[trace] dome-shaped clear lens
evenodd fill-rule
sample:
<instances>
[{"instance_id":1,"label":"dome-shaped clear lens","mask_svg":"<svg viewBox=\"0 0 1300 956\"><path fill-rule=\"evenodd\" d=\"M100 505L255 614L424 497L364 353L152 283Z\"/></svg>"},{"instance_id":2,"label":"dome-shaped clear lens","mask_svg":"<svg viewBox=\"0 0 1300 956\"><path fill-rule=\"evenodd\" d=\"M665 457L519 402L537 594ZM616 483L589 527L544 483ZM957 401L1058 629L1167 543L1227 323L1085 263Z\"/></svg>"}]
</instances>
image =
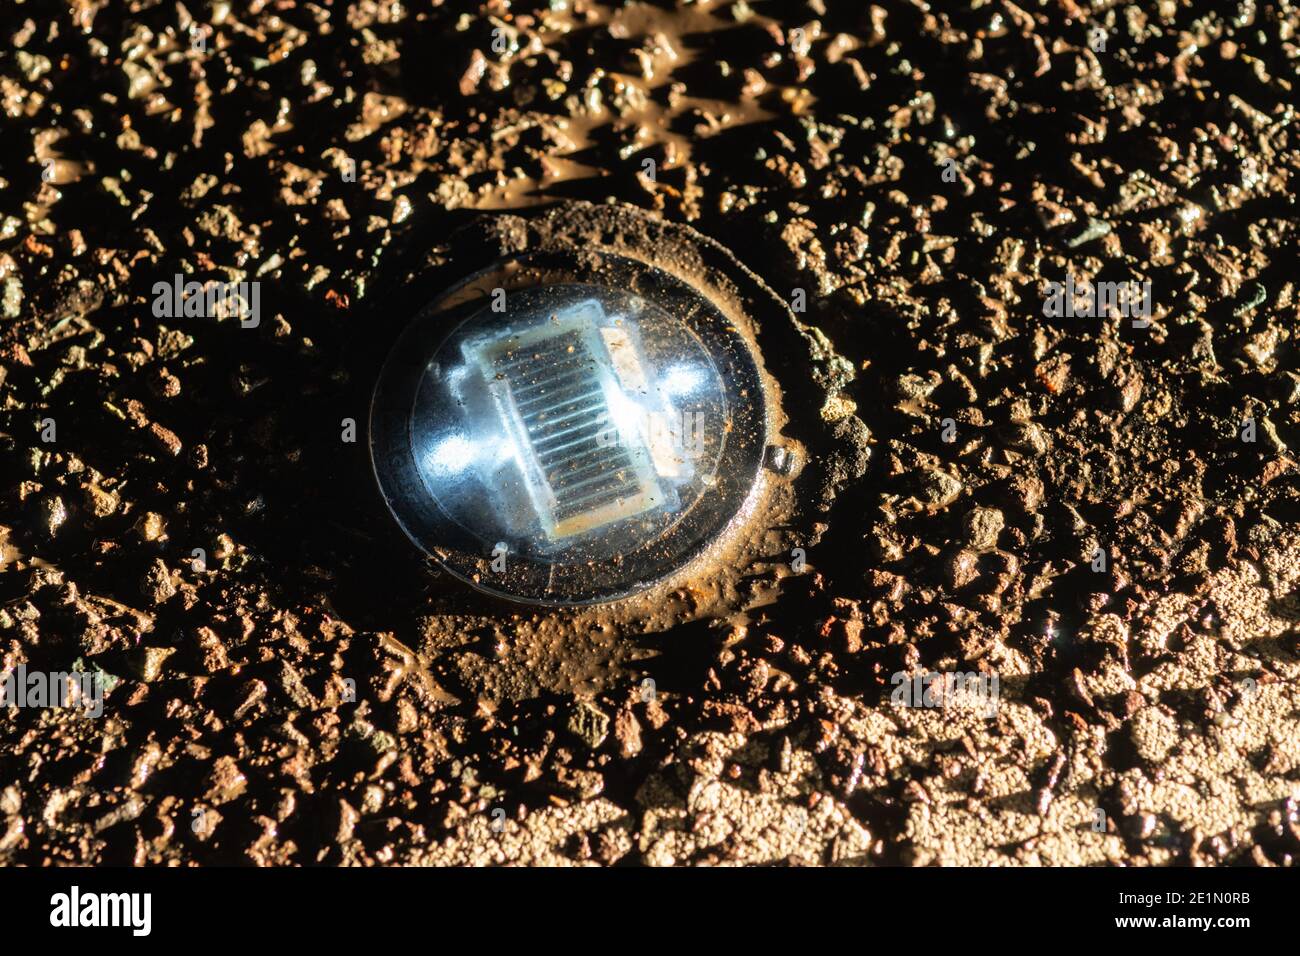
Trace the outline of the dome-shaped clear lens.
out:
<instances>
[{"instance_id":1,"label":"dome-shaped clear lens","mask_svg":"<svg viewBox=\"0 0 1300 956\"><path fill-rule=\"evenodd\" d=\"M402 333L379 378L371 411L371 451L378 483L390 510L410 537L449 571L483 590L526 602L580 604L626 597L674 574L712 546L753 499L768 435L764 382L748 342L709 297L673 274L632 259L603 252L594 266L592 256L550 254L542 260L506 260L452 288L427 306ZM530 286L521 284L521 275L546 275ZM518 285L506 290L493 284L507 276ZM600 286L583 280L591 272L601 275Z\"/></svg>"},{"instance_id":2,"label":"dome-shaped clear lens","mask_svg":"<svg viewBox=\"0 0 1300 956\"><path fill-rule=\"evenodd\" d=\"M418 385L411 423L412 452L423 487L448 517L489 546L548 560L579 546L588 562L625 555L662 534L710 488L724 439L729 408L721 376L699 340L658 306L637 295L590 285L566 284L510 292L504 312L494 312L490 304L463 324L438 347Z\"/></svg>"}]
</instances>

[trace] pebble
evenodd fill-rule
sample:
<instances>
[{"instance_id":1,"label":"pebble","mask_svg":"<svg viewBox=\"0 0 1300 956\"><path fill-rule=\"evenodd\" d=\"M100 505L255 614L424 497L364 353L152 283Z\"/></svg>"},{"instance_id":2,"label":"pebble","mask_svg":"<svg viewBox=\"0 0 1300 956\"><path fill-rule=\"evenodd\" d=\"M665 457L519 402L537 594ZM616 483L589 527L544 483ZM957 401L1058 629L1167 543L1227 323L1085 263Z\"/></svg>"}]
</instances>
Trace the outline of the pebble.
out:
<instances>
[{"instance_id":1,"label":"pebble","mask_svg":"<svg viewBox=\"0 0 1300 956\"><path fill-rule=\"evenodd\" d=\"M587 701L578 701L570 711L567 727L570 732L580 739L591 749L597 749L603 742L608 734L610 721L608 715Z\"/></svg>"},{"instance_id":2,"label":"pebble","mask_svg":"<svg viewBox=\"0 0 1300 956\"><path fill-rule=\"evenodd\" d=\"M68 514L65 504L58 494L41 498L38 505L38 520L41 528L48 536L53 537L67 520Z\"/></svg>"},{"instance_id":3,"label":"pebble","mask_svg":"<svg viewBox=\"0 0 1300 956\"><path fill-rule=\"evenodd\" d=\"M956 499L961 493L964 487L963 483L954 477L940 470L932 470L926 474L922 481L921 492L922 499L928 504L935 507L941 507Z\"/></svg>"},{"instance_id":4,"label":"pebble","mask_svg":"<svg viewBox=\"0 0 1300 956\"><path fill-rule=\"evenodd\" d=\"M148 432L155 445L168 454L174 457L180 454L183 446L181 441L175 433L154 421L148 427Z\"/></svg>"},{"instance_id":5,"label":"pebble","mask_svg":"<svg viewBox=\"0 0 1300 956\"><path fill-rule=\"evenodd\" d=\"M974 581L978 574L978 556L972 551L965 549L957 549L949 554L945 559L944 566L944 575L947 586L952 589L959 589Z\"/></svg>"},{"instance_id":6,"label":"pebble","mask_svg":"<svg viewBox=\"0 0 1300 956\"><path fill-rule=\"evenodd\" d=\"M976 507L967 513L963 520L963 530L966 543L975 551L984 551L996 547L999 535L1004 527L1004 518L1002 512L996 508Z\"/></svg>"},{"instance_id":7,"label":"pebble","mask_svg":"<svg viewBox=\"0 0 1300 956\"><path fill-rule=\"evenodd\" d=\"M168 568L161 559L155 559L141 579L140 589L143 596L156 606L164 603L176 595L177 589Z\"/></svg>"},{"instance_id":8,"label":"pebble","mask_svg":"<svg viewBox=\"0 0 1300 956\"><path fill-rule=\"evenodd\" d=\"M112 515L120 505L120 496L115 492L105 489L97 483L92 482L85 487L84 496L86 508L94 517L103 518Z\"/></svg>"}]
</instances>

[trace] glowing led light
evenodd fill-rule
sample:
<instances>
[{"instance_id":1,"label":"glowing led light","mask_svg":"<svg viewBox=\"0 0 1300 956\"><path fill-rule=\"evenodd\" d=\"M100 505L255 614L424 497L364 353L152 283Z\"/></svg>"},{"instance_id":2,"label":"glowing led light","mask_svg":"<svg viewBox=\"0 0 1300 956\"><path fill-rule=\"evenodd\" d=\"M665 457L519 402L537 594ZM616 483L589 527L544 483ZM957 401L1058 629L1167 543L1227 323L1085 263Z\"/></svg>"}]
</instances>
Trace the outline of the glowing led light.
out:
<instances>
[{"instance_id":1,"label":"glowing led light","mask_svg":"<svg viewBox=\"0 0 1300 956\"><path fill-rule=\"evenodd\" d=\"M703 371L698 368L687 366L675 366L665 370L660 383L660 389L668 396L672 398L680 398L689 395L704 384L705 378Z\"/></svg>"},{"instance_id":2,"label":"glowing led light","mask_svg":"<svg viewBox=\"0 0 1300 956\"><path fill-rule=\"evenodd\" d=\"M472 465L475 454L475 445L463 435L455 434L444 439L429 453L428 466L434 471L447 475L459 473Z\"/></svg>"}]
</instances>

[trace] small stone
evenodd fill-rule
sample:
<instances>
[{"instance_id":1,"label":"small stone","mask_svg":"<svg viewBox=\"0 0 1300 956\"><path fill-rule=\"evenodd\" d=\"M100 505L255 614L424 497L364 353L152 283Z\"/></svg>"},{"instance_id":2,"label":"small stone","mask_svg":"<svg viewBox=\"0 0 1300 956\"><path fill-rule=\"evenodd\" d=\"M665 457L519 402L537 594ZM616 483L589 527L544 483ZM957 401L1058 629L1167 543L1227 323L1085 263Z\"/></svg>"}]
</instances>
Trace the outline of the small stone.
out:
<instances>
[{"instance_id":1,"label":"small stone","mask_svg":"<svg viewBox=\"0 0 1300 956\"><path fill-rule=\"evenodd\" d=\"M869 572L867 578L871 592L882 600L889 602L895 602L901 600L907 590L907 582L903 576L889 571L876 569Z\"/></svg>"},{"instance_id":2,"label":"small stone","mask_svg":"<svg viewBox=\"0 0 1300 956\"><path fill-rule=\"evenodd\" d=\"M99 518L108 517L116 511L120 504L120 498L115 492L105 489L96 483L92 483L86 486L84 493L85 506L92 516Z\"/></svg>"},{"instance_id":3,"label":"small stone","mask_svg":"<svg viewBox=\"0 0 1300 956\"><path fill-rule=\"evenodd\" d=\"M337 843L343 843L352 839L355 827L360 820L360 813L345 800L339 799L338 804L338 818L334 838Z\"/></svg>"},{"instance_id":4,"label":"small stone","mask_svg":"<svg viewBox=\"0 0 1300 956\"><path fill-rule=\"evenodd\" d=\"M168 454L174 457L180 454L183 447L182 442L176 434L154 421L148 427L149 436L157 446Z\"/></svg>"},{"instance_id":5,"label":"small stone","mask_svg":"<svg viewBox=\"0 0 1300 956\"><path fill-rule=\"evenodd\" d=\"M600 795L604 788L604 779L602 774L597 771L564 766L556 769L556 782L562 790L581 800L590 800Z\"/></svg>"},{"instance_id":6,"label":"small stone","mask_svg":"<svg viewBox=\"0 0 1300 956\"><path fill-rule=\"evenodd\" d=\"M203 669L210 674L217 673L229 667L228 652L219 635L211 627L199 627L195 634L196 642L200 648Z\"/></svg>"},{"instance_id":7,"label":"small stone","mask_svg":"<svg viewBox=\"0 0 1300 956\"><path fill-rule=\"evenodd\" d=\"M229 534L223 533L218 534L215 538L212 556L218 560L224 560L232 556L235 550L235 543Z\"/></svg>"},{"instance_id":8,"label":"small stone","mask_svg":"<svg viewBox=\"0 0 1300 956\"><path fill-rule=\"evenodd\" d=\"M175 595L177 590L171 574L161 559L155 559L141 580L141 593L155 605L164 603Z\"/></svg>"},{"instance_id":9,"label":"small stone","mask_svg":"<svg viewBox=\"0 0 1300 956\"><path fill-rule=\"evenodd\" d=\"M176 648L164 647L147 647L133 654L130 663L130 670L136 678L146 683L156 681L161 675L167 660L176 652Z\"/></svg>"},{"instance_id":10,"label":"small stone","mask_svg":"<svg viewBox=\"0 0 1300 956\"><path fill-rule=\"evenodd\" d=\"M966 542L971 548L977 551L989 550L997 546L998 538L1004 526L1004 518L1001 511L994 508L976 507L967 513L963 521L963 530Z\"/></svg>"},{"instance_id":11,"label":"small stone","mask_svg":"<svg viewBox=\"0 0 1300 956\"><path fill-rule=\"evenodd\" d=\"M482 79L487 67L487 60L481 51L475 49L471 51L470 61L459 82L459 88L462 96L470 96L476 91Z\"/></svg>"},{"instance_id":12,"label":"small stone","mask_svg":"<svg viewBox=\"0 0 1300 956\"><path fill-rule=\"evenodd\" d=\"M908 374L900 376L895 383L895 388L901 400L924 403L942 382L942 378L937 372L931 371L927 377L916 374Z\"/></svg>"},{"instance_id":13,"label":"small stone","mask_svg":"<svg viewBox=\"0 0 1300 956\"><path fill-rule=\"evenodd\" d=\"M1046 493L1042 480L1034 475L1016 474L1008 478L999 496L998 501L1015 512L1022 511L1026 514L1032 514L1038 511L1042 505Z\"/></svg>"},{"instance_id":14,"label":"small stone","mask_svg":"<svg viewBox=\"0 0 1300 956\"><path fill-rule=\"evenodd\" d=\"M1300 374L1285 369L1276 371L1270 379L1267 386L1271 397L1285 404L1295 404L1300 403Z\"/></svg>"},{"instance_id":15,"label":"small stone","mask_svg":"<svg viewBox=\"0 0 1300 956\"><path fill-rule=\"evenodd\" d=\"M68 515L66 507L61 497L57 495L52 495L41 499L38 505L38 521L41 528L50 537L54 536L67 519Z\"/></svg>"},{"instance_id":16,"label":"small stone","mask_svg":"<svg viewBox=\"0 0 1300 956\"><path fill-rule=\"evenodd\" d=\"M23 288L21 280L15 276L9 276L0 283L0 318L9 319L16 319L21 313L21 308L23 297Z\"/></svg>"},{"instance_id":17,"label":"small stone","mask_svg":"<svg viewBox=\"0 0 1300 956\"><path fill-rule=\"evenodd\" d=\"M181 381L167 369L161 368L155 374L151 382L151 386L154 392L158 397L168 399L178 397L181 392Z\"/></svg>"},{"instance_id":18,"label":"small stone","mask_svg":"<svg viewBox=\"0 0 1300 956\"><path fill-rule=\"evenodd\" d=\"M842 622L842 629L840 637L840 649L846 653L851 654L859 653L863 647L862 635L864 628L863 620L850 618Z\"/></svg>"},{"instance_id":19,"label":"small stone","mask_svg":"<svg viewBox=\"0 0 1300 956\"><path fill-rule=\"evenodd\" d=\"M147 512L139 518L135 524L135 529L142 539L147 542L155 542L162 538L166 535L166 523L162 516L155 512Z\"/></svg>"},{"instance_id":20,"label":"small stone","mask_svg":"<svg viewBox=\"0 0 1300 956\"><path fill-rule=\"evenodd\" d=\"M642 741L640 724L630 707L623 707L616 716L614 723L614 733L620 745L620 752L625 758L634 756L640 752L643 746Z\"/></svg>"},{"instance_id":21,"label":"small stone","mask_svg":"<svg viewBox=\"0 0 1300 956\"><path fill-rule=\"evenodd\" d=\"M597 749L608 735L610 719L605 713L586 701L579 701L570 712L567 726L570 732L583 741L591 749Z\"/></svg>"},{"instance_id":22,"label":"small stone","mask_svg":"<svg viewBox=\"0 0 1300 956\"><path fill-rule=\"evenodd\" d=\"M964 587L975 579L978 574L978 558L976 554L966 549L959 549L949 554L944 564L944 572L945 580L949 588L956 590Z\"/></svg>"},{"instance_id":23,"label":"small stone","mask_svg":"<svg viewBox=\"0 0 1300 956\"><path fill-rule=\"evenodd\" d=\"M1067 247L1076 248L1109 234L1112 229L1111 223L1090 216L1082 227L1075 232L1066 242Z\"/></svg>"},{"instance_id":24,"label":"small stone","mask_svg":"<svg viewBox=\"0 0 1300 956\"><path fill-rule=\"evenodd\" d=\"M1118 374L1116 380L1116 401L1121 411L1129 414L1137 404L1142 394L1143 383L1142 376L1135 371L1121 370Z\"/></svg>"},{"instance_id":25,"label":"small stone","mask_svg":"<svg viewBox=\"0 0 1300 956\"><path fill-rule=\"evenodd\" d=\"M1006 448L1035 457L1041 456L1047 452L1050 446L1046 433L1040 425L1032 422L1013 422L1004 431Z\"/></svg>"},{"instance_id":26,"label":"small stone","mask_svg":"<svg viewBox=\"0 0 1300 956\"><path fill-rule=\"evenodd\" d=\"M1280 436L1274 423L1269 418L1265 417L1260 420L1260 428L1263 444L1275 453L1286 454L1289 450L1287 444Z\"/></svg>"},{"instance_id":27,"label":"small stone","mask_svg":"<svg viewBox=\"0 0 1300 956\"><path fill-rule=\"evenodd\" d=\"M14 785L10 785L0 792L0 812L8 816L16 814L20 811L22 803L22 797L21 792L18 787Z\"/></svg>"},{"instance_id":28,"label":"small stone","mask_svg":"<svg viewBox=\"0 0 1300 956\"><path fill-rule=\"evenodd\" d=\"M247 781L232 756L224 756L217 759L206 778L207 787L204 798L213 804L220 805L235 799L243 793L247 786Z\"/></svg>"},{"instance_id":29,"label":"small stone","mask_svg":"<svg viewBox=\"0 0 1300 956\"><path fill-rule=\"evenodd\" d=\"M928 473L923 480L921 488L921 497L927 503L936 507L941 507L956 499L963 489L962 482L942 471L935 470Z\"/></svg>"},{"instance_id":30,"label":"small stone","mask_svg":"<svg viewBox=\"0 0 1300 956\"><path fill-rule=\"evenodd\" d=\"M279 671L277 675L277 683L283 695L297 707L301 709L311 709L319 706L315 698L308 689L299 671L287 661L281 660L279 664Z\"/></svg>"}]
</instances>

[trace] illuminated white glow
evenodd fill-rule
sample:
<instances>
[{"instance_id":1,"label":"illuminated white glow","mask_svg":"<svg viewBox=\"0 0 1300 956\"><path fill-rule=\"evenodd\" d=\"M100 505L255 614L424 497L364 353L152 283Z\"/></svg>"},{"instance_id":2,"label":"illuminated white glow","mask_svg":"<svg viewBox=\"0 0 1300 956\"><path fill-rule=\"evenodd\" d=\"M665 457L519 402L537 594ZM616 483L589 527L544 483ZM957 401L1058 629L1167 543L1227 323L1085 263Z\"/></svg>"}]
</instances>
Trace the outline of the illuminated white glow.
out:
<instances>
[{"instance_id":1,"label":"illuminated white glow","mask_svg":"<svg viewBox=\"0 0 1300 956\"><path fill-rule=\"evenodd\" d=\"M639 434L641 420L643 413L641 407L630 399L622 392L615 389L607 393L607 407L611 423L620 435L630 438Z\"/></svg>"},{"instance_id":2,"label":"illuminated white glow","mask_svg":"<svg viewBox=\"0 0 1300 956\"><path fill-rule=\"evenodd\" d=\"M429 453L426 460L428 467L434 472L441 475L454 475L466 470L472 466L477 456L475 444L461 434L453 434L439 442Z\"/></svg>"},{"instance_id":3,"label":"illuminated white glow","mask_svg":"<svg viewBox=\"0 0 1300 956\"><path fill-rule=\"evenodd\" d=\"M701 370L697 367L686 365L676 365L665 370L660 379L659 386L661 392L672 398L681 397L692 393L704 384L704 376Z\"/></svg>"},{"instance_id":4,"label":"illuminated white glow","mask_svg":"<svg viewBox=\"0 0 1300 956\"><path fill-rule=\"evenodd\" d=\"M500 436L487 443L493 452L488 458L493 464L498 466L510 461L519 461L520 457L519 452L514 442L505 436Z\"/></svg>"}]
</instances>

